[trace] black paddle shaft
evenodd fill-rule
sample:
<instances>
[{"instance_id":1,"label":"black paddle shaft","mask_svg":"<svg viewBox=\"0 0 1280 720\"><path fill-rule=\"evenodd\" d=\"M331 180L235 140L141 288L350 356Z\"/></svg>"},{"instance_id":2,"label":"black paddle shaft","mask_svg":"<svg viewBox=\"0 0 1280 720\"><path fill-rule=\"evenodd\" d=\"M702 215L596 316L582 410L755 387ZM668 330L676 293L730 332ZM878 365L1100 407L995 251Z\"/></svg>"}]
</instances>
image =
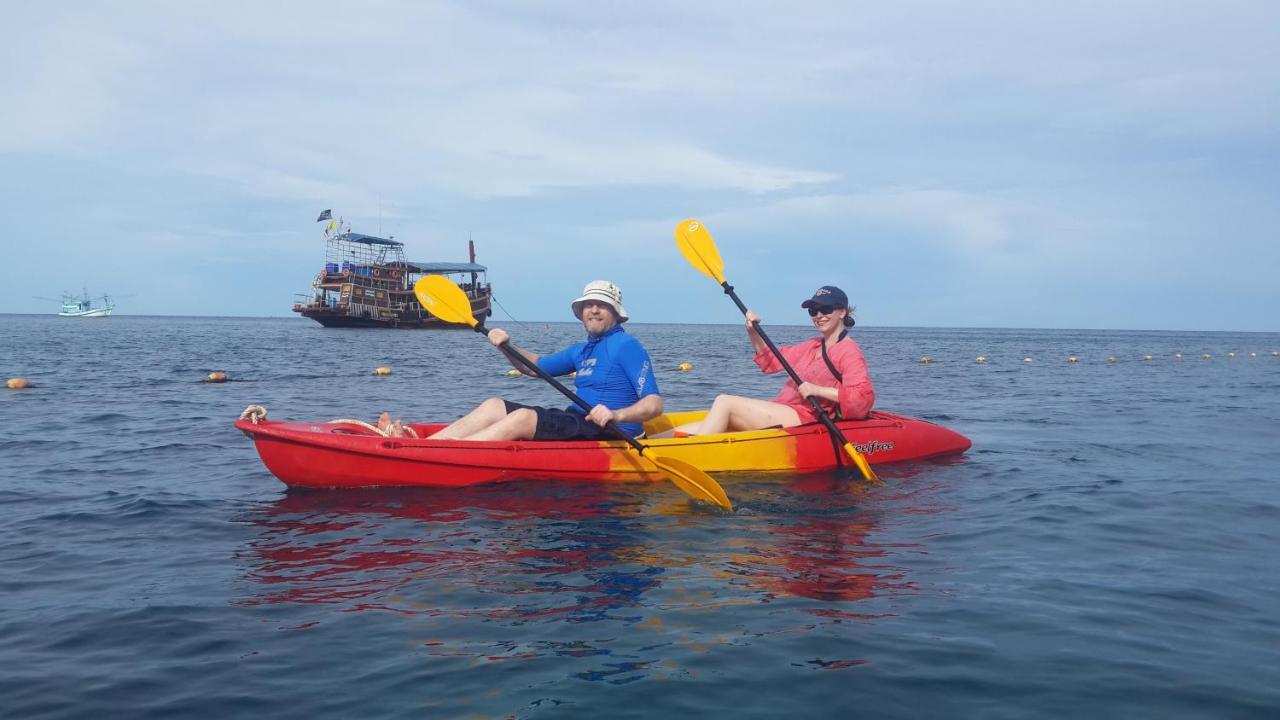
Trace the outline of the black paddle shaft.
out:
<instances>
[{"instance_id":1,"label":"black paddle shaft","mask_svg":"<svg viewBox=\"0 0 1280 720\"><path fill-rule=\"evenodd\" d=\"M508 357L515 360L544 380L549 383L586 412L590 412L593 408L575 393L552 376L511 347L509 340L503 342L499 347ZM604 427L627 442L642 455L647 448L621 429L612 420ZM476 332L481 333L487 337L490 331L483 323L478 323L474 328Z\"/></svg>"},{"instance_id":2,"label":"black paddle shaft","mask_svg":"<svg viewBox=\"0 0 1280 720\"><path fill-rule=\"evenodd\" d=\"M843 458L842 446L848 444L848 440L834 423L815 397L809 396L807 398L819 419L826 427L831 435L838 466L843 467L844 463ZM757 333L781 364L797 387L803 382L764 330L759 321L753 321L752 325ZM734 301L741 313L745 316L748 310L729 283L726 281L721 283L725 293Z\"/></svg>"}]
</instances>

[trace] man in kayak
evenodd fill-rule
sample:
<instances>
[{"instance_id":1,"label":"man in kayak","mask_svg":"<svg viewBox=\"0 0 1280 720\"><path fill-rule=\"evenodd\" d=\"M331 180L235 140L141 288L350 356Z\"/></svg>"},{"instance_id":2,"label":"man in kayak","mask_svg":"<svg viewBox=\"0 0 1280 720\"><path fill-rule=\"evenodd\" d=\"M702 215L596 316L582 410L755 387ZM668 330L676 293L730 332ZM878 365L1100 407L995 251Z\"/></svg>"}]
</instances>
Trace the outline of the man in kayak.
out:
<instances>
[{"instance_id":1,"label":"man in kayak","mask_svg":"<svg viewBox=\"0 0 1280 720\"><path fill-rule=\"evenodd\" d=\"M622 431L635 435L642 433L642 423L661 414L663 406L648 353L639 341L627 334L621 326L628 320L620 289L610 281L598 280L587 284L581 296L572 302L571 309L587 331L587 340L543 357L509 343L508 347L554 377L575 372L576 393L593 407L585 414L576 405L563 409L529 406L497 398L489 398L468 414L430 437L434 439L453 439L499 441L524 440L594 440L610 437L604 426L612 420ZM496 348L509 340L508 332L493 328L488 334L489 340ZM527 375L534 375L517 362L508 358L514 368Z\"/></svg>"},{"instance_id":2,"label":"man in kayak","mask_svg":"<svg viewBox=\"0 0 1280 720\"><path fill-rule=\"evenodd\" d=\"M674 436L681 436L751 430L778 426L791 427L818 421L808 398L814 397L828 414L835 419L865 419L875 402L875 394L860 347L847 333L855 324L846 294L836 286L823 286L802 303L819 335L804 342L780 348L781 353L803 381L798 387L790 378L772 401L725 394L717 396L703 421L675 427ZM755 352L754 361L766 375L780 372L784 369L755 329L760 319L753 310L746 311L746 328Z\"/></svg>"}]
</instances>

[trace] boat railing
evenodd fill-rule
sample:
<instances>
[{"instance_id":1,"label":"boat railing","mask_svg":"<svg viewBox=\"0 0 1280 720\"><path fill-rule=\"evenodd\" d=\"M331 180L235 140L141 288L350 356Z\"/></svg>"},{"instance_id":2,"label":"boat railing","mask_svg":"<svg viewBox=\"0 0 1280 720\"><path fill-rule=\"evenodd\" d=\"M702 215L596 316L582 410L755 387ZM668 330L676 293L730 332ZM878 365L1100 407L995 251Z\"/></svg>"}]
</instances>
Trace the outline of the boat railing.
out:
<instances>
[{"instance_id":1,"label":"boat railing","mask_svg":"<svg viewBox=\"0 0 1280 720\"><path fill-rule=\"evenodd\" d=\"M294 306L298 308L309 308L336 307L337 297L331 297L326 302L325 298L314 293L294 293Z\"/></svg>"}]
</instances>

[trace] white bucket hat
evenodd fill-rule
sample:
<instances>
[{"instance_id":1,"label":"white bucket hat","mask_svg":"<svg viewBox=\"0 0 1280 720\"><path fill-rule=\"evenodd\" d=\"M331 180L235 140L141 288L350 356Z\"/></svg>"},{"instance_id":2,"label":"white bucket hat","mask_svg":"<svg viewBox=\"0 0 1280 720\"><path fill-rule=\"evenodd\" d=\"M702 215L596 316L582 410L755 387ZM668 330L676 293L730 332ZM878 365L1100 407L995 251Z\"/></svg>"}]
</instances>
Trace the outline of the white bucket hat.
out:
<instances>
[{"instance_id":1,"label":"white bucket hat","mask_svg":"<svg viewBox=\"0 0 1280 720\"><path fill-rule=\"evenodd\" d=\"M589 300L593 300L605 303L611 306L617 314L619 324L623 323L629 318L623 306L621 290L614 284L606 280L597 280L590 282L585 286L581 297L573 301L571 306L575 317L581 320L583 304Z\"/></svg>"}]
</instances>

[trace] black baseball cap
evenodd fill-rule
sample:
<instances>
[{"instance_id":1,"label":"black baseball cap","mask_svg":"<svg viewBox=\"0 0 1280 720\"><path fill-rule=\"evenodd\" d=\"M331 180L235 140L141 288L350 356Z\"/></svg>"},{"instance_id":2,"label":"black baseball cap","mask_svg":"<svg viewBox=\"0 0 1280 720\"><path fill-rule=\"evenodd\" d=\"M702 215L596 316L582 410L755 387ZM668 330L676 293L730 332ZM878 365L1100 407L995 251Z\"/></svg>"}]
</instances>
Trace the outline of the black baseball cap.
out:
<instances>
[{"instance_id":1,"label":"black baseball cap","mask_svg":"<svg viewBox=\"0 0 1280 720\"><path fill-rule=\"evenodd\" d=\"M842 308L848 306L848 299L846 294L840 289L834 286L822 286L814 292L813 297L804 301L801 305L802 308L827 305Z\"/></svg>"}]
</instances>

